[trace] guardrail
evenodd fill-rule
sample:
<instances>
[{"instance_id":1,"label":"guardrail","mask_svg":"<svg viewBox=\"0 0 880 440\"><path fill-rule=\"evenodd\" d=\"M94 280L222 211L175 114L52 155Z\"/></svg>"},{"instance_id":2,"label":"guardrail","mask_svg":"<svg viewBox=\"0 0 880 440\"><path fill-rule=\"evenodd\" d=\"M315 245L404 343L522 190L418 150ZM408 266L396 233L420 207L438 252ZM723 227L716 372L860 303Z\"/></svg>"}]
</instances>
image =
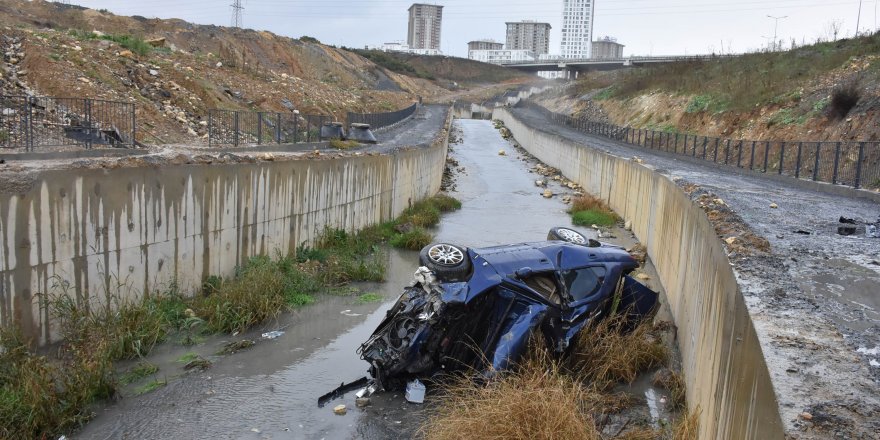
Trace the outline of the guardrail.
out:
<instances>
[{"instance_id":1,"label":"guardrail","mask_svg":"<svg viewBox=\"0 0 880 440\"><path fill-rule=\"evenodd\" d=\"M260 112L211 109L208 114L208 131L209 147L230 145L236 147L245 145L282 144L305 142L321 142L321 128L324 123L333 121L332 117L324 115L301 115L297 113Z\"/></svg>"},{"instance_id":2,"label":"guardrail","mask_svg":"<svg viewBox=\"0 0 880 440\"><path fill-rule=\"evenodd\" d=\"M135 106L130 103L84 98L38 97L0 95L0 149L23 149L29 152L45 147L77 146L89 149L99 147L131 148L135 146L136 127Z\"/></svg>"},{"instance_id":3,"label":"guardrail","mask_svg":"<svg viewBox=\"0 0 880 440\"><path fill-rule=\"evenodd\" d=\"M768 174L775 174L821 182L850 186L858 189L866 185L880 186L880 142L846 141L769 141L739 140L648 129L640 129L592 121L582 118L576 118L553 112L531 101L523 101L517 106L531 108L545 114L553 121L587 134L597 135L644 148L688 156L711 162Z\"/></svg>"},{"instance_id":4,"label":"guardrail","mask_svg":"<svg viewBox=\"0 0 880 440\"><path fill-rule=\"evenodd\" d=\"M364 114L348 112L347 117L348 124L357 123L364 123L370 125L371 130L376 130L394 125L399 123L414 115L418 108L418 102L408 107L397 111L384 113Z\"/></svg>"}]
</instances>

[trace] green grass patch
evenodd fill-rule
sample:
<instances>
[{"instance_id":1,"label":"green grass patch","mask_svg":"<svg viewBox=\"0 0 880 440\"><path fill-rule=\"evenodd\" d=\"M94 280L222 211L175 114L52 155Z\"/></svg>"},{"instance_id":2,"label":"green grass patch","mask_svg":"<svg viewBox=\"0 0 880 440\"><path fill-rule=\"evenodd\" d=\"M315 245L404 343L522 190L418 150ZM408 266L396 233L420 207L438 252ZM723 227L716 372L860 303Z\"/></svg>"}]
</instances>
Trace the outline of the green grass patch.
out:
<instances>
[{"instance_id":1,"label":"green grass patch","mask_svg":"<svg viewBox=\"0 0 880 440\"><path fill-rule=\"evenodd\" d=\"M772 126L776 125L780 126L793 125L803 125L807 119L807 115L799 114L793 109L785 108L776 112L770 119L768 125Z\"/></svg>"},{"instance_id":2,"label":"green grass patch","mask_svg":"<svg viewBox=\"0 0 880 440\"><path fill-rule=\"evenodd\" d=\"M329 142L330 147L340 150L346 150L358 147L360 145L357 141L351 140L331 139Z\"/></svg>"},{"instance_id":3,"label":"green grass patch","mask_svg":"<svg viewBox=\"0 0 880 440\"><path fill-rule=\"evenodd\" d=\"M198 354L193 352L190 352L183 355L177 359L176 358L176 363L187 364L201 357Z\"/></svg>"},{"instance_id":4,"label":"green grass patch","mask_svg":"<svg viewBox=\"0 0 880 440\"><path fill-rule=\"evenodd\" d=\"M131 51L141 56L146 56L157 49L145 42L142 38L129 35L109 35L111 34L100 35L90 32L75 29L71 29L68 34L79 40L93 40L97 39L115 42L122 47ZM169 53L170 49L164 49Z\"/></svg>"},{"instance_id":5,"label":"green grass patch","mask_svg":"<svg viewBox=\"0 0 880 440\"><path fill-rule=\"evenodd\" d=\"M617 216L613 213L597 209L589 209L591 210L579 211L572 214L572 224L579 226L589 226L593 225L602 226L613 226L617 221Z\"/></svg>"},{"instance_id":6,"label":"green grass patch","mask_svg":"<svg viewBox=\"0 0 880 440\"><path fill-rule=\"evenodd\" d=\"M383 301L384 297L378 294L374 293L366 293L359 296L357 302L361 304L374 303Z\"/></svg>"},{"instance_id":7,"label":"green grass patch","mask_svg":"<svg viewBox=\"0 0 880 440\"><path fill-rule=\"evenodd\" d=\"M143 395L154 391L167 385L167 381L164 379L156 379L134 389L137 396Z\"/></svg>"},{"instance_id":8,"label":"green grass patch","mask_svg":"<svg viewBox=\"0 0 880 440\"><path fill-rule=\"evenodd\" d=\"M138 362L137 364L120 376L119 382L123 385L125 385L139 381L158 372L160 368L154 364L147 362Z\"/></svg>"},{"instance_id":9,"label":"green grass patch","mask_svg":"<svg viewBox=\"0 0 880 440\"><path fill-rule=\"evenodd\" d=\"M593 100L597 101L601 101L610 99L614 94L615 90L614 91L614 87L609 87L604 89L595 95L594 94Z\"/></svg>"},{"instance_id":10,"label":"green grass patch","mask_svg":"<svg viewBox=\"0 0 880 440\"><path fill-rule=\"evenodd\" d=\"M419 250L431 243L433 240L433 236L424 229L416 227L407 232L395 235L389 243L394 247L402 249L415 250Z\"/></svg>"}]
</instances>

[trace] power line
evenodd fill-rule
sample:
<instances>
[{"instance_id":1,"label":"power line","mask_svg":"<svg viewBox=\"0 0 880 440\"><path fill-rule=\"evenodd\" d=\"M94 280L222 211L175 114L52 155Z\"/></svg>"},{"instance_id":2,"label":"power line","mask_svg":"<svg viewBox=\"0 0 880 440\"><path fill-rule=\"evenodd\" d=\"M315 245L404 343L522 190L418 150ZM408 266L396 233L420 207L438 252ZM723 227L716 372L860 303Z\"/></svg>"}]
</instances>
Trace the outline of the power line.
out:
<instances>
[{"instance_id":1,"label":"power line","mask_svg":"<svg viewBox=\"0 0 880 440\"><path fill-rule=\"evenodd\" d=\"M243 7L240 0L234 0L234 3L231 5L232 9L232 27L238 28L242 28L242 15Z\"/></svg>"}]
</instances>

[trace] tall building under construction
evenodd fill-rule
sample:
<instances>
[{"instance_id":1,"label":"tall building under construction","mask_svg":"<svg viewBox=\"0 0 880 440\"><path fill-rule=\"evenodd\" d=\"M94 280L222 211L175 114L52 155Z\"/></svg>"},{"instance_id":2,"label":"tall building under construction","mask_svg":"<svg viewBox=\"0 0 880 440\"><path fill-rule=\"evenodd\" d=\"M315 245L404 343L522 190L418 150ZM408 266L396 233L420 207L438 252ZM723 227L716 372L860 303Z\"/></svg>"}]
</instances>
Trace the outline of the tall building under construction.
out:
<instances>
[{"instance_id":1,"label":"tall building under construction","mask_svg":"<svg viewBox=\"0 0 880 440\"><path fill-rule=\"evenodd\" d=\"M408 37L407 40L408 46L412 49L421 49L440 50L441 40L442 16L443 6L415 3L409 9Z\"/></svg>"}]
</instances>

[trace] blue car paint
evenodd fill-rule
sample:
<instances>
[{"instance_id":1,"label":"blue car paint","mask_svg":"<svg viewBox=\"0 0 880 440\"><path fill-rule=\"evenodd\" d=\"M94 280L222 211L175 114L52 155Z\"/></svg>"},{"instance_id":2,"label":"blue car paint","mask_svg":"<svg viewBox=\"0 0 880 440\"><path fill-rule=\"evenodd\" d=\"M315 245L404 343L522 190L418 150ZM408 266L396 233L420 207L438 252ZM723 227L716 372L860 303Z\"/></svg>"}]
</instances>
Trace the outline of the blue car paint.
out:
<instances>
[{"instance_id":1,"label":"blue car paint","mask_svg":"<svg viewBox=\"0 0 880 440\"><path fill-rule=\"evenodd\" d=\"M489 372L506 370L524 354L531 335L541 330L559 353L565 352L579 332L595 318L603 317L620 278L624 277L624 287L619 310L628 310L631 318L638 318L651 312L657 303L657 294L624 274L638 267L638 263L624 249L614 246L587 247L560 241L544 241L466 250L472 265L472 273L466 282L441 283L441 300L445 306L467 306L483 296L493 294L497 297L490 315L491 330L486 340L480 342L480 348L491 364L485 366ZM528 273L537 274L579 269L600 265L606 269L603 285L593 294L580 300L557 305L518 279L517 272L526 269ZM432 326L424 325L415 334L405 356L409 373L421 373L419 360L425 357L423 347L431 336Z\"/></svg>"}]
</instances>

